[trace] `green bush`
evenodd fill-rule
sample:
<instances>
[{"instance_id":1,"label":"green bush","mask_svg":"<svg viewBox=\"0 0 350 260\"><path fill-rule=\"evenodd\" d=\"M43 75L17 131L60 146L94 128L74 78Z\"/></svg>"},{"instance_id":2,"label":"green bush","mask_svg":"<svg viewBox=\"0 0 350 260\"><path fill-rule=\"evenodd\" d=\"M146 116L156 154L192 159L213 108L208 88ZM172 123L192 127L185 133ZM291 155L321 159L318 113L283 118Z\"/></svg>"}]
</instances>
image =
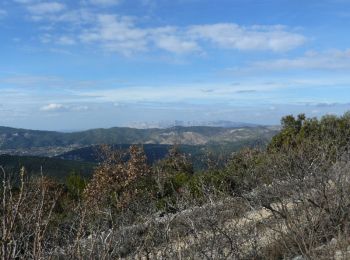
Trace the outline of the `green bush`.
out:
<instances>
[{"instance_id":1,"label":"green bush","mask_svg":"<svg viewBox=\"0 0 350 260\"><path fill-rule=\"evenodd\" d=\"M79 174L74 171L66 178L66 182L65 182L68 192L69 196L74 199L78 199L81 197L86 186L86 180Z\"/></svg>"}]
</instances>

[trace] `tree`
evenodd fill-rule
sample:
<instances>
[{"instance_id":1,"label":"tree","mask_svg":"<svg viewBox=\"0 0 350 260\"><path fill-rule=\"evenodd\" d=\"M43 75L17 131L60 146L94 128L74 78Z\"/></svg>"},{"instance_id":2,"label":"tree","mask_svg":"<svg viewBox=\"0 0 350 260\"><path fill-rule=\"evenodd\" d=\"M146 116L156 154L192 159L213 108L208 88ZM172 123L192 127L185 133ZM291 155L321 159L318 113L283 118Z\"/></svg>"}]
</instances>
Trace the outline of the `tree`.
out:
<instances>
[{"instance_id":1,"label":"tree","mask_svg":"<svg viewBox=\"0 0 350 260\"><path fill-rule=\"evenodd\" d=\"M101 149L104 153L104 160L96 169L92 179L84 191L84 196L87 202L93 206L99 208L107 205L111 205L118 209L127 206L131 199L137 195L138 191L135 183L143 177L149 174L150 170L147 164L147 159L142 147L132 145L129 149L130 158L125 163L124 159L126 156L119 151L115 151L111 147L105 146Z\"/></svg>"}]
</instances>

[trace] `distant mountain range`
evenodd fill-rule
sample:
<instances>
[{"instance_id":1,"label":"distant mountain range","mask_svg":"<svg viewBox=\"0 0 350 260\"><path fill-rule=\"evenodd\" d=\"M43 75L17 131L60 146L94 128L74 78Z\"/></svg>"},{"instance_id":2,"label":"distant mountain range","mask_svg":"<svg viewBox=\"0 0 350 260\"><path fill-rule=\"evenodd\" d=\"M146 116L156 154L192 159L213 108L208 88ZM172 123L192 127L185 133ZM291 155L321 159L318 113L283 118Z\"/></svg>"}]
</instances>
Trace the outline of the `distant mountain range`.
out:
<instances>
[{"instance_id":1,"label":"distant mountain range","mask_svg":"<svg viewBox=\"0 0 350 260\"><path fill-rule=\"evenodd\" d=\"M85 131L69 133L20 129L5 127L0 127L0 153L4 153L11 154L15 152L18 154L40 155L41 151L52 156L64 153L82 147L101 144L163 144L170 145L174 144L195 145L222 144L242 142L257 140L268 140L277 133L279 128L274 126L257 126L235 127L219 127L197 126L185 127L178 126L165 129L156 128L148 129L141 129L122 127L118 127L106 129L94 129Z\"/></svg>"},{"instance_id":2,"label":"distant mountain range","mask_svg":"<svg viewBox=\"0 0 350 260\"><path fill-rule=\"evenodd\" d=\"M85 176L90 176L99 158L98 144L110 144L116 149L126 150L132 144L142 144L150 165L166 156L172 144L178 144L183 153L190 154L195 168L203 169L204 165L202 159L209 153L218 158L225 159L232 153L244 146L263 146L279 131L279 127L263 126L225 127L194 126L188 127L177 126L165 129L156 128L148 129L141 129L121 127L106 129L95 129L70 133L21 129L5 127L0 127L0 165L5 167L10 172L17 173L22 165L31 173L39 174L41 165L45 174L63 180L70 172L75 171Z\"/></svg>"},{"instance_id":3,"label":"distant mountain range","mask_svg":"<svg viewBox=\"0 0 350 260\"><path fill-rule=\"evenodd\" d=\"M127 124L126 126L132 128L144 129L155 128L159 128L163 129L168 128L179 126L187 127L196 126L201 126L222 127L228 128L237 127L254 127L259 126L256 124L240 122L236 122L224 120L210 121L198 121L194 120L190 121L174 120L176 121L170 121L148 122L136 122Z\"/></svg>"}]
</instances>

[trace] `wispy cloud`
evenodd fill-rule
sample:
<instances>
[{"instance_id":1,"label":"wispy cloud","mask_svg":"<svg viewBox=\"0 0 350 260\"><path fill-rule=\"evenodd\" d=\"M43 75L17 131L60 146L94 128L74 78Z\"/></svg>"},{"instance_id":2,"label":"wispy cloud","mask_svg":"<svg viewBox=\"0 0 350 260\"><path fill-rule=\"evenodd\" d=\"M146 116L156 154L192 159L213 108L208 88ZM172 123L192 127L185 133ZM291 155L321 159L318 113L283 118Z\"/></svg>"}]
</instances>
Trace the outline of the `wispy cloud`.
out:
<instances>
[{"instance_id":1,"label":"wispy cloud","mask_svg":"<svg viewBox=\"0 0 350 260\"><path fill-rule=\"evenodd\" d=\"M207 40L219 47L228 49L249 50L258 50L283 51L287 51L303 45L307 39L303 35L296 33L287 31L287 28L283 26L263 26L259 25L247 27L231 23L223 23L221 24L197 25L189 28L188 33L192 38Z\"/></svg>"},{"instance_id":2,"label":"wispy cloud","mask_svg":"<svg viewBox=\"0 0 350 260\"><path fill-rule=\"evenodd\" d=\"M320 52L311 51L307 52L302 56L290 58L277 59L269 60L258 61L246 64L248 65L229 69L227 70L236 73L251 73L257 71L277 71L300 70L315 70L338 71L350 70L350 49L342 50L333 49L331 50Z\"/></svg>"},{"instance_id":3,"label":"wispy cloud","mask_svg":"<svg viewBox=\"0 0 350 260\"><path fill-rule=\"evenodd\" d=\"M33 15L39 15L52 14L57 13L62 11L67 7L63 4L58 2L40 2L42 3L33 4L28 6L27 8L29 12Z\"/></svg>"},{"instance_id":4,"label":"wispy cloud","mask_svg":"<svg viewBox=\"0 0 350 260\"><path fill-rule=\"evenodd\" d=\"M185 40L173 35L160 35L154 39L156 46L162 49L170 52L179 54L190 53L197 51L198 51L202 48L200 48L198 43L192 40Z\"/></svg>"},{"instance_id":5,"label":"wispy cloud","mask_svg":"<svg viewBox=\"0 0 350 260\"><path fill-rule=\"evenodd\" d=\"M41 107L40 110L43 111L62 111L66 109L66 107L64 105L55 103L52 103Z\"/></svg>"},{"instance_id":6,"label":"wispy cloud","mask_svg":"<svg viewBox=\"0 0 350 260\"><path fill-rule=\"evenodd\" d=\"M147 49L147 38L146 40L147 32L139 28L135 27L134 23L131 18L126 17L122 17L114 15L98 15L96 21L97 25L89 29L83 31L80 36L80 40L85 43L92 43L96 42L101 44L104 48L111 51L120 52L126 54L133 52L142 51Z\"/></svg>"},{"instance_id":7,"label":"wispy cloud","mask_svg":"<svg viewBox=\"0 0 350 260\"><path fill-rule=\"evenodd\" d=\"M62 36L57 39L57 43L61 45L72 45L76 44L76 40L73 37L69 36Z\"/></svg>"},{"instance_id":8,"label":"wispy cloud","mask_svg":"<svg viewBox=\"0 0 350 260\"><path fill-rule=\"evenodd\" d=\"M320 103L312 104L315 106L321 108L333 107L340 106L350 106L350 103L346 103L330 102L326 102L324 103Z\"/></svg>"},{"instance_id":9,"label":"wispy cloud","mask_svg":"<svg viewBox=\"0 0 350 260\"><path fill-rule=\"evenodd\" d=\"M305 36L294 31L294 29L279 25L267 26L263 25L247 26L230 23L201 24L185 26L145 26L139 18L119 14L112 11L107 13L99 9L92 9L87 3L103 6L120 4L120 0L89 0L83 2L84 4L74 8L59 2L23 3L34 21L44 22L48 21L53 22L52 26L55 26L53 36L46 31L39 37L43 43L54 43L58 45L68 45L79 44L93 47L97 46L104 51L118 53L128 56L141 52L151 52L162 51L169 53L181 55L188 54L205 54L209 49L228 49L242 51L258 51L285 52L302 46L307 40ZM66 35L67 27L71 33Z\"/></svg>"},{"instance_id":10,"label":"wispy cloud","mask_svg":"<svg viewBox=\"0 0 350 260\"><path fill-rule=\"evenodd\" d=\"M121 3L121 0L90 0L89 2L92 4L100 6L110 6L117 5Z\"/></svg>"},{"instance_id":11,"label":"wispy cloud","mask_svg":"<svg viewBox=\"0 0 350 260\"><path fill-rule=\"evenodd\" d=\"M127 85L127 82L115 78L96 80L79 80L67 79L62 77L50 75L42 75L20 74L9 74L1 75L0 73L0 83L2 90L7 87L15 91L20 92L19 89L22 91L26 90L37 89L45 91L56 89L62 92L66 90L83 90L99 88L109 88L112 86Z\"/></svg>"},{"instance_id":12,"label":"wispy cloud","mask_svg":"<svg viewBox=\"0 0 350 260\"><path fill-rule=\"evenodd\" d=\"M180 102L186 102L194 104L206 103L235 101L237 105L240 103L244 103L248 100L255 100L259 102L261 95L260 91L272 90L284 87L283 84L267 85L251 83L244 84L235 87L224 84L208 84L186 85L176 85L160 87L123 87L116 89L106 89L94 90L80 91L79 94L89 100L89 97L96 102L130 103L145 102L165 102L169 103Z\"/></svg>"},{"instance_id":13,"label":"wispy cloud","mask_svg":"<svg viewBox=\"0 0 350 260\"><path fill-rule=\"evenodd\" d=\"M255 93L259 91L255 90L252 90L248 89L249 90L237 90L236 93L243 94Z\"/></svg>"},{"instance_id":14,"label":"wispy cloud","mask_svg":"<svg viewBox=\"0 0 350 260\"><path fill-rule=\"evenodd\" d=\"M52 76L45 76L23 75L9 75L11 76L4 77L0 77L0 83L4 86L8 85L9 86L33 88L38 87L42 87L44 86L49 87L60 86L64 85L64 80L58 77Z\"/></svg>"},{"instance_id":15,"label":"wispy cloud","mask_svg":"<svg viewBox=\"0 0 350 260\"><path fill-rule=\"evenodd\" d=\"M254 79L242 81L238 84L214 82L210 83L174 84L166 84L151 86L135 84L126 84L116 80L93 80L95 81L66 80L58 77L48 76L34 76L27 75L21 76L3 77L0 81L1 84L8 87L7 91L3 87L0 102L13 102L26 104L31 103L41 104L44 110L51 110L81 111L85 110L84 104L79 107L66 104L96 103L128 103L133 104L141 102L165 102L169 103L180 102L186 102L192 104L206 104L218 102L232 102L236 105L249 103L274 102L273 99L287 103L294 103L298 100L303 100L296 93L307 90L304 101L314 101L318 103L331 102L335 101L328 95L328 100L324 98L325 91L330 88L336 89L338 85L338 91L342 91L346 90L346 85L349 81L349 77L336 77L330 78L324 77L320 77L316 79L312 77L298 77L281 79L275 79L275 82L268 81L264 78L258 80ZM56 105L48 106L47 103ZM316 95L311 93L319 93Z\"/></svg>"},{"instance_id":16,"label":"wispy cloud","mask_svg":"<svg viewBox=\"0 0 350 260\"><path fill-rule=\"evenodd\" d=\"M77 112L86 111L90 108L86 105L79 105L65 104L55 103L51 103L40 107L40 111L49 112L57 112L70 111Z\"/></svg>"},{"instance_id":17,"label":"wispy cloud","mask_svg":"<svg viewBox=\"0 0 350 260\"><path fill-rule=\"evenodd\" d=\"M128 54L132 52L145 51L151 50L153 47L173 53L179 54L201 52L205 49L205 43L209 41L213 43L212 48L221 48L241 50L268 51L287 51L301 46L306 40L303 35L288 31L287 28L280 26L255 26L247 28L234 24L221 24L203 25L184 27L178 27L170 26L150 28L143 28L136 25L135 20L128 17L113 15L99 15L97 18L97 25L85 30L80 36L81 41L87 43L98 43L108 50Z\"/></svg>"}]
</instances>

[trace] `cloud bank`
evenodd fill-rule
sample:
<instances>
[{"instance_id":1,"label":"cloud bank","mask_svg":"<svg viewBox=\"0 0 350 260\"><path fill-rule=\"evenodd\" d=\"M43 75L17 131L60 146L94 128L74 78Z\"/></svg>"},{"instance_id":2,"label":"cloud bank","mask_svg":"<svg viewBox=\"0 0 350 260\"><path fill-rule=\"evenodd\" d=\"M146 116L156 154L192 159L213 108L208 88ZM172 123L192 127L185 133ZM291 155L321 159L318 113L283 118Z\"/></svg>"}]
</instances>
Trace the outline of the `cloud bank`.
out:
<instances>
[{"instance_id":1,"label":"cloud bank","mask_svg":"<svg viewBox=\"0 0 350 260\"><path fill-rule=\"evenodd\" d=\"M55 27L54 31L45 32L37 37L44 43L62 45L73 45L78 43L84 46L92 47L96 46L104 51L122 54L127 56L136 53L162 51L173 54L181 55L188 54L203 54L210 49L224 49L240 51L257 51L286 52L301 46L307 41L306 37L290 28L280 25L260 25L246 26L233 23L224 23L202 24L183 26L145 26L140 19L98 9L92 9L85 5L73 8L60 2L29 2L21 0L22 4L28 12L32 20L38 22L48 22ZM111 6L120 4L120 0L90 0L85 3L101 6ZM65 30L68 25L69 31Z\"/></svg>"}]
</instances>

